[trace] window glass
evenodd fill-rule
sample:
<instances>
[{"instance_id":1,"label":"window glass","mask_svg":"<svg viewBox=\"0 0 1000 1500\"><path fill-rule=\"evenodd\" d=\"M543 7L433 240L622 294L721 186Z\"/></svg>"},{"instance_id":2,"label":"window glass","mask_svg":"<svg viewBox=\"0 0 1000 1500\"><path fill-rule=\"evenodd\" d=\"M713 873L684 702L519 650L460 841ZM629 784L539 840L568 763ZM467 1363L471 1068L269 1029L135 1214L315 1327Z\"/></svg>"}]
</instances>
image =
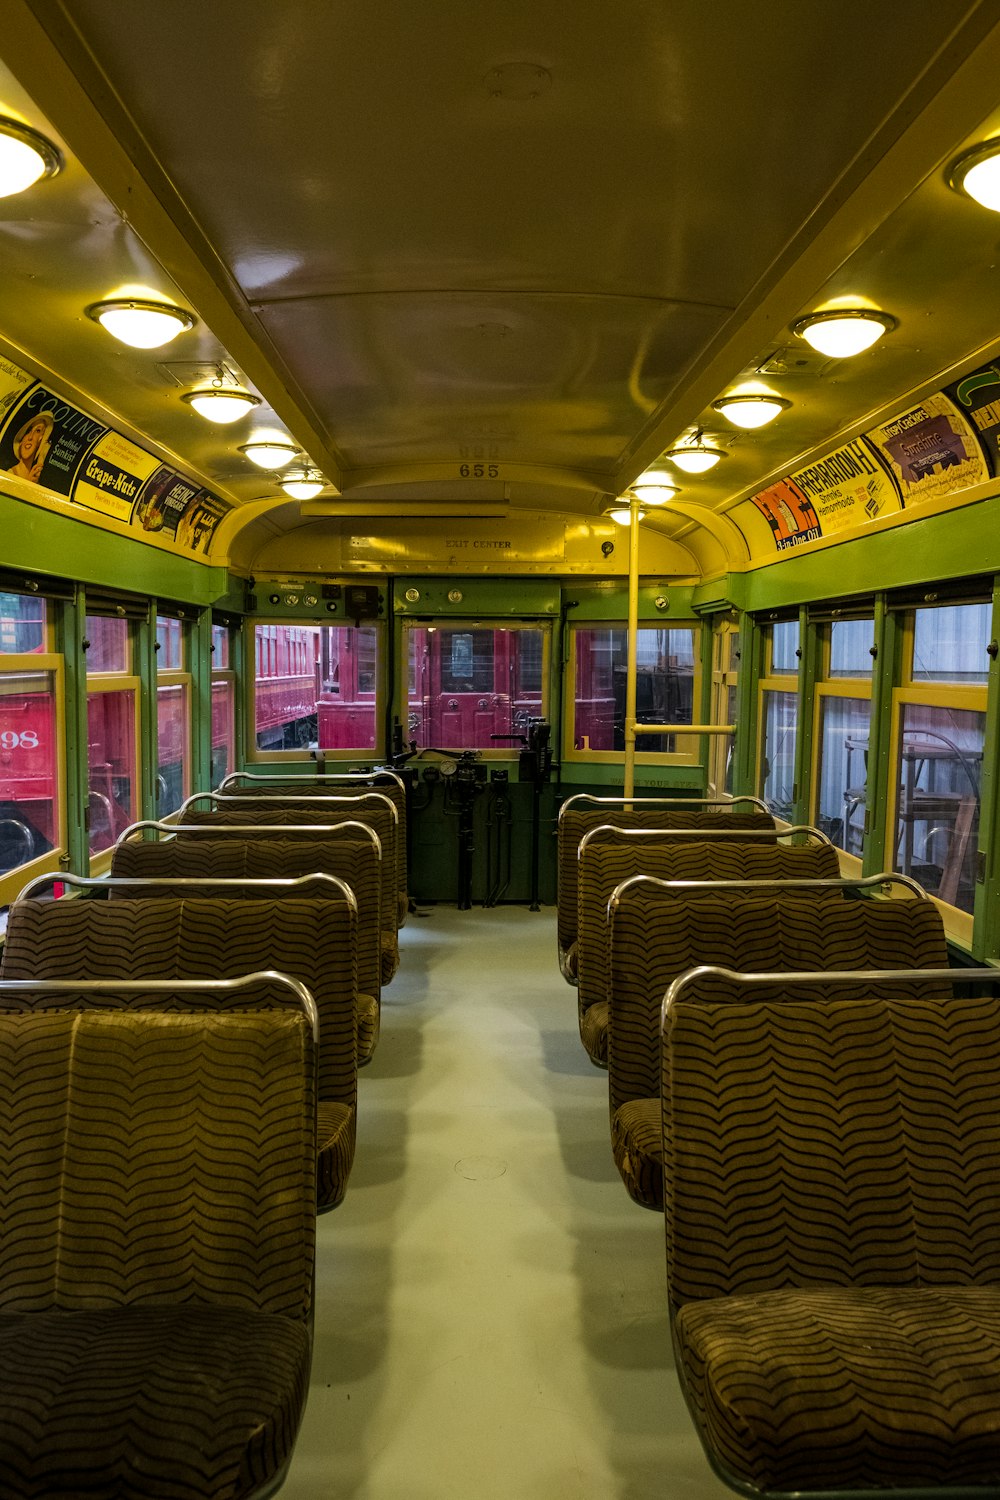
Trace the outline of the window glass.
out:
<instances>
[{"instance_id":1,"label":"window glass","mask_svg":"<svg viewBox=\"0 0 1000 1500\"><path fill-rule=\"evenodd\" d=\"M799 624L797 620L775 623L771 628L771 647L770 670L772 674L798 674L799 663L796 655L799 645Z\"/></svg>"},{"instance_id":2,"label":"window glass","mask_svg":"<svg viewBox=\"0 0 1000 1500\"><path fill-rule=\"evenodd\" d=\"M974 685L987 683L989 660L985 651L990 639L991 607L987 602L916 609L914 613L912 681L917 682L937 682Z\"/></svg>"},{"instance_id":3,"label":"window glass","mask_svg":"<svg viewBox=\"0 0 1000 1500\"><path fill-rule=\"evenodd\" d=\"M581 627L574 632L576 658L573 748L584 751L624 751L624 736L627 664L627 629L608 627ZM637 633L636 670L636 718L639 723L692 724L695 631L691 628L667 629L640 627ZM642 735L637 741L638 752L672 753L676 742L673 735Z\"/></svg>"},{"instance_id":4,"label":"window glass","mask_svg":"<svg viewBox=\"0 0 1000 1500\"><path fill-rule=\"evenodd\" d=\"M235 769L234 743L235 739L235 686L231 676L213 678L211 687L212 721L211 764L211 785L216 788L223 779Z\"/></svg>"},{"instance_id":5,"label":"window glass","mask_svg":"<svg viewBox=\"0 0 1000 1500\"><path fill-rule=\"evenodd\" d=\"M127 620L113 617L87 615L85 623L85 631L87 643L86 662L88 673L117 672L126 673L130 670L129 628Z\"/></svg>"},{"instance_id":6,"label":"window glass","mask_svg":"<svg viewBox=\"0 0 1000 1500\"><path fill-rule=\"evenodd\" d=\"M797 723L797 694L789 692L768 690L763 693L763 712L764 733L763 737L760 793L773 813L783 818L790 818L794 808L794 775Z\"/></svg>"},{"instance_id":7,"label":"window glass","mask_svg":"<svg viewBox=\"0 0 1000 1500\"><path fill-rule=\"evenodd\" d=\"M159 685L157 692L157 816L162 817L178 808L187 793L189 756L188 752L189 692L187 684Z\"/></svg>"},{"instance_id":8,"label":"window glass","mask_svg":"<svg viewBox=\"0 0 1000 1500\"><path fill-rule=\"evenodd\" d=\"M254 626L255 688L255 740L258 750L291 750L312 748L375 751L376 739L379 632L376 626L271 624Z\"/></svg>"},{"instance_id":9,"label":"window glass","mask_svg":"<svg viewBox=\"0 0 1000 1500\"><path fill-rule=\"evenodd\" d=\"M35 653L45 650L46 601L39 596L0 592L0 653L13 654Z\"/></svg>"},{"instance_id":10,"label":"window glass","mask_svg":"<svg viewBox=\"0 0 1000 1500\"><path fill-rule=\"evenodd\" d=\"M57 722L54 674L47 672L12 672L0 675L0 873L5 873L55 848L58 840Z\"/></svg>"},{"instance_id":11,"label":"window glass","mask_svg":"<svg viewBox=\"0 0 1000 1500\"><path fill-rule=\"evenodd\" d=\"M932 895L969 913L973 907L985 713L903 702L897 768L896 869L915 877Z\"/></svg>"},{"instance_id":12,"label":"window glass","mask_svg":"<svg viewBox=\"0 0 1000 1500\"><path fill-rule=\"evenodd\" d=\"M866 698L850 698L830 695L821 697L818 778L818 825L837 846L858 857L863 853L863 835L867 796L868 750L871 710L870 700Z\"/></svg>"},{"instance_id":13,"label":"window glass","mask_svg":"<svg viewBox=\"0 0 1000 1500\"><path fill-rule=\"evenodd\" d=\"M538 628L463 626L459 628L412 627L408 632L408 735L420 745L452 750L516 750L530 719L545 715L542 675L545 631Z\"/></svg>"},{"instance_id":14,"label":"window glass","mask_svg":"<svg viewBox=\"0 0 1000 1500\"><path fill-rule=\"evenodd\" d=\"M230 630L225 626L213 625L211 629L211 661L213 670L223 670L230 667Z\"/></svg>"},{"instance_id":15,"label":"window glass","mask_svg":"<svg viewBox=\"0 0 1000 1500\"><path fill-rule=\"evenodd\" d=\"M90 852L94 854L111 847L120 833L137 818L136 767L136 690L131 687L119 690L88 693L88 753Z\"/></svg>"},{"instance_id":16,"label":"window glass","mask_svg":"<svg viewBox=\"0 0 1000 1500\"><path fill-rule=\"evenodd\" d=\"M162 672L184 669L183 624L180 620L157 615L156 626L157 658L157 671Z\"/></svg>"},{"instance_id":17,"label":"window glass","mask_svg":"<svg viewBox=\"0 0 1000 1500\"><path fill-rule=\"evenodd\" d=\"M873 659L871 652L874 642L874 618L834 621L830 627L830 652L829 675L831 679L848 678L871 678L873 669Z\"/></svg>"}]
</instances>

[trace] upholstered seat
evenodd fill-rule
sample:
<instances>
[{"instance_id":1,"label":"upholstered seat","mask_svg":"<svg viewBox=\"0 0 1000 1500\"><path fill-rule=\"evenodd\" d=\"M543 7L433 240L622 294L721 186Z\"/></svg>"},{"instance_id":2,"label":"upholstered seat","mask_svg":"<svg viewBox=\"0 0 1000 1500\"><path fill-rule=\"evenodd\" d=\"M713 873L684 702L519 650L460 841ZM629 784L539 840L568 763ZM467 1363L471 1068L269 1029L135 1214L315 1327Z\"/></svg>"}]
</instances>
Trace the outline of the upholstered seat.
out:
<instances>
[{"instance_id":1,"label":"upholstered seat","mask_svg":"<svg viewBox=\"0 0 1000 1500\"><path fill-rule=\"evenodd\" d=\"M392 806L357 807L346 811L326 806L314 810L307 806L284 804L276 797L274 807L249 806L246 802L204 811L193 807L184 812L184 826L208 826L220 833L227 826L256 826L273 829L288 824L304 827L321 825L334 826L345 821L364 822L374 830L382 846L380 911L381 915L380 984L389 984L398 967L399 957L397 930L397 814ZM270 838L309 839L310 834L272 833ZM178 831L178 841L199 838L198 834Z\"/></svg>"},{"instance_id":2,"label":"upholstered seat","mask_svg":"<svg viewBox=\"0 0 1000 1500\"><path fill-rule=\"evenodd\" d=\"M11 909L0 971L5 979L72 979L84 970L87 978L111 980L229 978L265 969L288 973L305 984L316 1000L320 1021L317 1078L322 1110L320 1116L317 1207L329 1209L344 1197L354 1156L357 1104L355 911L344 902L290 898L253 901L200 897L149 901L19 901ZM0 1001L18 1008L47 1004L44 997L23 996ZM155 1001L156 1009L182 1009L190 1002L181 996L174 1002Z\"/></svg>"},{"instance_id":3,"label":"upholstered seat","mask_svg":"<svg viewBox=\"0 0 1000 1500\"><path fill-rule=\"evenodd\" d=\"M668 1008L663 1045L663 1121L668 1280L678 1372L701 1438L720 1473L744 1492L798 1493L1000 1484L1000 1205L1000 1002L997 998L873 999L862 999L758 1001L756 988L720 1004L682 998Z\"/></svg>"},{"instance_id":4,"label":"upholstered seat","mask_svg":"<svg viewBox=\"0 0 1000 1500\"><path fill-rule=\"evenodd\" d=\"M568 954L578 935L578 852L581 839L588 830L606 824L624 828L706 829L709 837L713 831L736 829L759 833L774 829L774 819L767 813L701 809L688 810L678 806L658 806L651 798L651 805L629 808L610 806L564 806L560 811L557 828L557 937L560 968L570 983L575 982L576 972L569 963Z\"/></svg>"},{"instance_id":5,"label":"upholstered seat","mask_svg":"<svg viewBox=\"0 0 1000 1500\"><path fill-rule=\"evenodd\" d=\"M310 1366L314 1240L314 1091L312 1037L302 1015L285 1011L231 1014L61 1010L0 1017L0 1180L3 1184L3 1256L0 1260L0 1490L5 1500L97 1496L128 1500L244 1500L273 1493L290 1459L307 1392Z\"/></svg>"},{"instance_id":6,"label":"upholstered seat","mask_svg":"<svg viewBox=\"0 0 1000 1500\"><path fill-rule=\"evenodd\" d=\"M381 973L380 920L381 888L380 848L376 838L268 838L212 837L207 829L204 836L151 840L131 839L114 847L111 875L131 879L202 879L235 880L288 879L319 872L347 882L357 902L358 1066L370 1061L379 1037ZM241 887L198 887L198 895L275 899L275 891L246 884ZM111 899L163 897L177 899L176 886L111 889ZM307 888L299 894L311 897L323 895L323 887Z\"/></svg>"},{"instance_id":7,"label":"upholstered seat","mask_svg":"<svg viewBox=\"0 0 1000 1500\"><path fill-rule=\"evenodd\" d=\"M578 937L576 945L577 999L581 1039L592 1060L605 1066L608 1058L608 1040L596 1017L586 1018L590 1007L601 1001L605 1028L611 989L609 900L617 886L632 876L644 873L663 879L695 879L728 878L713 875L716 868L734 872L730 878L752 878L750 870L762 878L823 878L836 879L840 875L836 852L829 843L796 847L761 841L746 843L731 840L671 839L669 830L663 830L663 838L636 840L612 830L604 835L583 841L578 860Z\"/></svg>"},{"instance_id":8,"label":"upholstered seat","mask_svg":"<svg viewBox=\"0 0 1000 1500\"><path fill-rule=\"evenodd\" d=\"M708 963L745 970L947 968L947 947L941 916L931 900L848 900L839 892L806 898L799 894L764 895L665 893L640 885L626 892L614 915L612 971L614 980L609 1031L609 1099L613 1155L629 1194L644 1207L663 1207L662 1148L648 1121L658 1116L660 1080L660 1014L663 997L671 982L683 971ZM717 999L724 993L721 979L706 979L697 993ZM933 994L933 986L915 982L905 989L895 984L890 993ZM760 998L780 998L784 992L779 985Z\"/></svg>"}]
</instances>

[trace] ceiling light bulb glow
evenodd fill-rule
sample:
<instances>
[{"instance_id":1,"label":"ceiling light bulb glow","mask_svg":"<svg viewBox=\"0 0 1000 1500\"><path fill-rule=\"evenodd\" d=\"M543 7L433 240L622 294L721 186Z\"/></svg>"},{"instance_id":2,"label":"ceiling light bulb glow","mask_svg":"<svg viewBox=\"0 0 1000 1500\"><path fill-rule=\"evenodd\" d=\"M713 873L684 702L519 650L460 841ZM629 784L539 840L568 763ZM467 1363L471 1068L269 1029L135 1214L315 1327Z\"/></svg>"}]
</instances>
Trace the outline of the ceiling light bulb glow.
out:
<instances>
[{"instance_id":1,"label":"ceiling light bulb glow","mask_svg":"<svg viewBox=\"0 0 1000 1500\"><path fill-rule=\"evenodd\" d=\"M0 197L10 196L25 190L44 177L55 175L61 168L62 158L51 142L30 128L12 120L0 119Z\"/></svg>"},{"instance_id":2,"label":"ceiling light bulb glow","mask_svg":"<svg viewBox=\"0 0 1000 1500\"><path fill-rule=\"evenodd\" d=\"M957 191L964 192L982 206L990 210L1000 212L1000 138L985 142L965 153L953 165L949 174L949 184Z\"/></svg>"},{"instance_id":3,"label":"ceiling light bulb glow","mask_svg":"<svg viewBox=\"0 0 1000 1500\"><path fill-rule=\"evenodd\" d=\"M878 311L865 309L848 309L809 315L797 321L793 326L793 333L802 338L819 352L833 358L847 358L865 352L886 332L898 326L895 317Z\"/></svg>"},{"instance_id":4,"label":"ceiling light bulb glow","mask_svg":"<svg viewBox=\"0 0 1000 1500\"><path fill-rule=\"evenodd\" d=\"M259 398L237 387L214 387L183 394L181 399L193 407L203 418L216 424L225 425L236 421L262 403Z\"/></svg>"},{"instance_id":5,"label":"ceiling light bulb glow","mask_svg":"<svg viewBox=\"0 0 1000 1500\"><path fill-rule=\"evenodd\" d=\"M305 470L288 473L281 479L280 485L285 494L294 499L307 500L312 498L319 494L324 487L324 481L323 476L313 471Z\"/></svg>"},{"instance_id":6,"label":"ceiling light bulb glow","mask_svg":"<svg viewBox=\"0 0 1000 1500\"><path fill-rule=\"evenodd\" d=\"M174 305L128 299L100 302L87 309L87 315L96 320L119 341L136 348L158 348L169 342L181 332L193 327L195 320L193 315Z\"/></svg>"},{"instance_id":7,"label":"ceiling light bulb glow","mask_svg":"<svg viewBox=\"0 0 1000 1500\"><path fill-rule=\"evenodd\" d=\"M667 451L664 456L677 466L686 472L696 474L705 472L712 468L725 454L722 450L696 443L683 445Z\"/></svg>"},{"instance_id":8,"label":"ceiling light bulb glow","mask_svg":"<svg viewBox=\"0 0 1000 1500\"><path fill-rule=\"evenodd\" d=\"M679 492L677 486L665 483L654 483L638 482L631 488L642 504L646 505L657 506L668 503Z\"/></svg>"},{"instance_id":9,"label":"ceiling light bulb glow","mask_svg":"<svg viewBox=\"0 0 1000 1500\"><path fill-rule=\"evenodd\" d=\"M283 467L300 453L293 445L269 440L259 440L240 445L239 449L251 462L264 469L275 470Z\"/></svg>"},{"instance_id":10,"label":"ceiling light bulb glow","mask_svg":"<svg viewBox=\"0 0 1000 1500\"><path fill-rule=\"evenodd\" d=\"M606 516L620 526L627 526L631 523L632 511L630 506L619 505L608 509L604 512ZM637 507L636 514L638 520L642 520L644 516L643 510Z\"/></svg>"},{"instance_id":11,"label":"ceiling light bulb glow","mask_svg":"<svg viewBox=\"0 0 1000 1500\"><path fill-rule=\"evenodd\" d=\"M771 422L792 404L788 401L774 396L760 394L745 394L726 397L713 403L713 409L721 414L735 426L745 430L756 430Z\"/></svg>"}]
</instances>

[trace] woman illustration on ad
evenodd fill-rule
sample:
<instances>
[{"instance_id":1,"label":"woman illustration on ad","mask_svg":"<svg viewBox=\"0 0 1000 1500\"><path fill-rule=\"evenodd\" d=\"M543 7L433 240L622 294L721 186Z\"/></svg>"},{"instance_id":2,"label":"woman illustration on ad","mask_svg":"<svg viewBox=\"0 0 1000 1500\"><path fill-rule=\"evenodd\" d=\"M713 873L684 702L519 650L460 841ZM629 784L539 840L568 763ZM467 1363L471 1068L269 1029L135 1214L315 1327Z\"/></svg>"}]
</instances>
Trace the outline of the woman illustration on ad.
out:
<instances>
[{"instance_id":1,"label":"woman illustration on ad","mask_svg":"<svg viewBox=\"0 0 1000 1500\"><path fill-rule=\"evenodd\" d=\"M54 424L53 415L47 411L30 416L18 430L13 439L13 451L18 460L7 472L37 484L51 446L51 436Z\"/></svg>"}]
</instances>

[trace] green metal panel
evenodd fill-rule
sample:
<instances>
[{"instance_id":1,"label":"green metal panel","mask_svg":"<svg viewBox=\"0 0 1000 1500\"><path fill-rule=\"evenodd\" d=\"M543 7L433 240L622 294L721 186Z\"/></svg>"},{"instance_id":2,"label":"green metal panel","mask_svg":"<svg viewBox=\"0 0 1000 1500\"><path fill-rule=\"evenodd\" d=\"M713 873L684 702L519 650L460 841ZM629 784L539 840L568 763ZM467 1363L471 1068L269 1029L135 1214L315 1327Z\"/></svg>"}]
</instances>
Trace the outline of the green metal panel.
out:
<instances>
[{"instance_id":1,"label":"green metal panel","mask_svg":"<svg viewBox=\"0 0 1000 1500\"><path fill-rule=\"evenodd\" d=\"M564 608L572 608L574 621L625 621L627 617L628 597L626 585L616 580L593 582L577 580L563 590ZM638 601L639 619L645 622L657 621L672 624L679 620L689 621L698 617L693 601L694 589L691 585L678 586L640 580ZM666 600L666 607L657 607L656 599Z\"/></svg>"},{"instance_id":2,"label":"green metal panel","mask_svg":"<svg viewBox=\"0 0 1000 1500\"><path fill-rule=\"evenodd\" d=\"M997 859L997 841L1000 836L1000 798L998 794L998 755L1000 751L1000 663L996 655L991 655L988 678L987 709L980 795L977 884L975 888L973 954L980 962L1000 958L1000 863ZM994 647L1000 639L1000 579L994 585L991 633L991 641Z\"/></svg>"},{"instance_id":3,"label":"green metal panel","mask_svg":"<svg viewBox=\"0 0 1000 1500\"><path fill-rule=\"evenodd\" d=\"M144 819L156 818L158 814L156 790L158 762L156 681L156 630L155 603L147 619L137 623L135 645L135 666L139 677L140 723L139 743L140 763L140 816Z\"/></svg>"},{"instance_id":4,"label":"green metal panel","mask_svg":"<svg viewBox=\"0 0 1000 1500\"><path fill-rule=\"evenodd\" d=\"M757 794L758 688L762 670L764 646L763 633L749 614L744 614L740 621L740 667L737 685L737 730L735 738L735 757L733 789L736 794Z\"/></svg>"},{"instance_id":5,"label":"green metal panel","mask_svg":"<svg viewBox=\"0 0 1000 1500\"><path fill-rule=\"evenodd\" d=\"M147 593L187 603L208 604L226 593L230 583L227 569L212 567L68 517L0 494L0 564L30 571L61 575L104 588L119 588L134 593Z\"/></svg>"},{"instance_id":6,"label":"green metal panel","mask_svg":"<svg viewBox=\"0 0 1000 1500\"><path fill-rule=\"evenodd\" d=\"M188 645L192 680L191 722L191 743L192 751L191 786L192 792L211 789L212 686L211 677L211 609L202 609L190 626Z\"/></svg>"},{"instance_id":7,"label":"green metal panel","mask_svg":"<svg viewBox=\"0 0 1000 1500\"><path fill-rule=\"evenodd\" d=\"M878 597L875 602L874 629L875 654L871 687L871 708L867 770L863 875L876 874L890 866L895 841L887 827L888 802L892 771L889 760L891 739L892 707L892 690L899 680L903 637L901 617L897 613L886 609L884 598ZM881 820L873 816L873 809L881 809Z\"/></svg>"},{"instance_id":8,"label":"green metal panel","mask_svg":"<svg viewBox=\"0 0 1000 1500\"><path fill-rule=\"evenodd\" d=\"M1000 497L994 497L944 513L871 533L836 546L818 550L805 548L775 563L746 574L746 607L754 611L861 593L870 593L932 580L939 581L1000 569Z\"/></svg>"},{"instance_id":9,"label":"green metal panel","mask_svg":"<svg viewBox=\"0 0 1000 1500\"><path fill-rule=\"evenodd\" d=\"M432 616L474 618L482 617L498 621L508 618L527 618L558 615L561 601L559 584L547 579L456 577L441 579L418 577L401 577L394 580L393 608L397 615L422 618ZM409 600L406 593L414 593L417 597Z\"/></svg>"}]
</instances>

